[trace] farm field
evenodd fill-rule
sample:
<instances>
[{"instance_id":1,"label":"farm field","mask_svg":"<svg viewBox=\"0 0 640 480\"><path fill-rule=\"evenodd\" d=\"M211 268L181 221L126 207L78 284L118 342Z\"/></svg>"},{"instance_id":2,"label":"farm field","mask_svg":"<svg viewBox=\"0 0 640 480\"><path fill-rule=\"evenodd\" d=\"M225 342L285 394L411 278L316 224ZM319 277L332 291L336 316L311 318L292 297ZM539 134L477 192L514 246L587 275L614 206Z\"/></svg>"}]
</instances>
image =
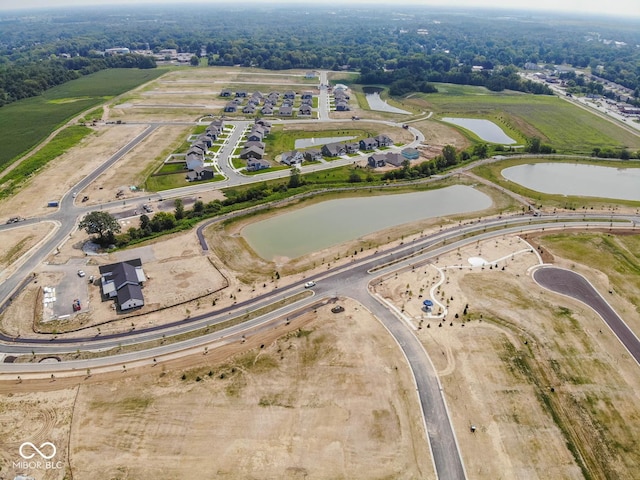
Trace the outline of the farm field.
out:
<instances>
[{"instance_id":1,"label":"farm field","mask_svg":"<svg viewBox=\"0 0 640 480\"><path fill-rule=\"evenodd\" d=\"M165 73L162 69L143 70L133 69L112 69L98 72L50 89L40 96L19 101L0 108L0 143L3 147L0 151L0 170L7 168L16 158L25 153L43 140L62 124L82 112L107 100L130 90Z\"/></svg>"},{"instance_id":2,"label":"farm field","mask_svg":"<svg viewBox=\"0 0 640 480\"><path fill-rule=\"evenodd\" d=\"M640 137L610 122L554 96L532 95L515 92L492 92L483 87L477 87L446 84L435 84L440 92L433 94L416 94L404 101L414 102L431 109L439 116L457 116L487 118L494 121L504 129L508 135L517 132L521 132L515 139L522 141L527 137L537 136L561 152L590 154L595 147L604 148L609 147L614 149L624 147L634 150L640 148Z\"/></svg>"}]
</instances>

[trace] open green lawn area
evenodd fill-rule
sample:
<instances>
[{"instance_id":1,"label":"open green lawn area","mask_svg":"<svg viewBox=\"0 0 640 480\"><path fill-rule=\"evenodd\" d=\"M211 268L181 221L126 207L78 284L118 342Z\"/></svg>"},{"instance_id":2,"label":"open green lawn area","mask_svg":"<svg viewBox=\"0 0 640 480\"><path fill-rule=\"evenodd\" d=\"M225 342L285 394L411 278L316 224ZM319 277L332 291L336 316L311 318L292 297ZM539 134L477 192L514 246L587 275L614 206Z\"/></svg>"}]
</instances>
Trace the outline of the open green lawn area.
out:
<instances>
[{"instance_id":1,"label":"open green lawn area","mask_svg":"<svg viewBox=\"0 0 640 480\"><path fill-rule=\"evenodd\" d=\"M435 84L440 92L433 94L414 93L406 102L414 101L431 109L439 116L486 118L492 120L503 128L508 135L517 133L516 139L520 141L529 137L537 136L561 152L590 154L594 147L614 149L624 147L634 150L640 148L640 136L628 131L617 125L555 96L533 95L516 92L491 92L483 87L479 87L444 84Z\"/></svg>"},{"instance_id":2,"label":"open green lawn area","mask_svg":"<svg viewBox=\"0 0 640 480\"><path fill-rule=\"evenodd\" d=\"M588 164L618 168L640 168L640 161L611 161L607 160L552 157L536 158L515 158L482 165L472 169L474 173L486 179L511 191L529 198L543 207L551 207L566 208L572 210L598 208L614 205L624 205L640 207L640 203L628 200L588 197L568 196L560 194L548 194L532 190L507 180L502 176L501 171L512 166L524 164L559 162Z\"/></svg>"},{"instance_id":3,"label":"open green lawn area","mask_svg":"<svg viewBox=\"0 0 640 480\"><path fill-rule=\"evenodd\" d=\"M190 182L186 180L186 171L180 171L180 172L173 174L153 176L149 177L145 183L145 189L149 191L157 192L175 188L178 188L201 183L207 183L220 181L225 179L219 172L213 179L199 182Z\"/></svg>"},{"instance_id":4,"label":"open green lawn area","mask_svg":"<svg viewBox=\"0 0 640 480\"><path fill-rule=\"evenodd\" d=\"M166 70L158 69L143 70L133 69L112 69L98 72L50 89L40 96L22 100L0 108L0 171L4 169L16 159L37 145L62 124L80 113L104 102L112 97L123 93L141 84L154 79L163 74Z\"/></svg>"},{"instance_id":5,"label":"open green lawn area","mask_svg":"<svg viewBox=\"0 0 640 480\"><path fill-rule=\"evenodd\" d=\"M376 136L383 132L383 124L380 131L362 129L318 130L314 131L304 130L291 130L283 131L283 125L277 125L272 127L271 133L266 138L266 154L274 156L284 152L294 150L296 139L313 138L338 137L350 136L355 137L352 141L358 141L359 139ZM321 146L317 146L316 148L321 148Z\"/></svg>"}]
</instances>

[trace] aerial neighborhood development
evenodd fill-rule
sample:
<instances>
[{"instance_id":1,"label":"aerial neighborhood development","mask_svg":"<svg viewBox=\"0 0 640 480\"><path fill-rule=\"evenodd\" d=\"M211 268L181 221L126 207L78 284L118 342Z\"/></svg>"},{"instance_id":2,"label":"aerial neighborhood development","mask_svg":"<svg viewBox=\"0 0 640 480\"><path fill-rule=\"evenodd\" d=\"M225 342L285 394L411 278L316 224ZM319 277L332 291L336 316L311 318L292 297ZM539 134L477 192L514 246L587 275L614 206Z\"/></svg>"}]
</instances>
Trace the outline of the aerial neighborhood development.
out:
<instances>
[{"instance_id":1,"label":"aerial neighborhood development","mask_svg":"<svg viewBox=\"0 0 640 480\"><path fill-rule=\"evenodd\" d=\"M382 10L366 5L141 5L0 8L0 405L0 480L233 478L237 479L635 479L640 461L640 188L640 28L634 15L612 23L597 4L594 18L524 4L511 12L402 5Z\"/></svg>"}]
</instances>

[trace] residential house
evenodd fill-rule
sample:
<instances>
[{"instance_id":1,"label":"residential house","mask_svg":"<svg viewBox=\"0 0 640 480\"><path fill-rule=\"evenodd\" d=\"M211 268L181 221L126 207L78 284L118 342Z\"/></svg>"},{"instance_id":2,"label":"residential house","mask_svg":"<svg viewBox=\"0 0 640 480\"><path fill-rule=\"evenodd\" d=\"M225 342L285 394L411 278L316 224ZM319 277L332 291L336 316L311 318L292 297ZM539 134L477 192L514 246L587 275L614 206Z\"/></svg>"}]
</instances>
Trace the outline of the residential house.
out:
<instances>
[{"instance_id":1,"label":"residential house","mask_svg":"<svg viewBox=\"0 0 640 480\"><path fill-rule=\"evenodd\" d=\"M386 163L386 155L377 153L368 157L368 166L372 168L375 168L384 167Z\"/></svg>"},{"instance_id":2,"label":"residential house","mask_svg":"<svg viewBox=\"0 0 640 480\"><path fill-rule=\"evenodd\" d=\"M253 147L248 147L242 150L240 154L240 158L243 159L262 159L264 155L264 151L258 147L252 146Z\"/></svg>"},{"instance_id":3,"label":"residential house","mask_svg":"<svg viewBox=\"0 0 640 480\"><path fill-rule=\"evenodd\" d=\"M407 159L402 155L398 153L392 152L387 152L386 155L385 159L386 163L392 165L396 167L398 167L402 166L405 161L407 161Z\"/></svg>"},{"instance_id":4,"label":"residential house","mask_svg":"<svg viewBox=\"0 0 640 480\"><path fill-rule=\"evenodd\" d=\"M312 114L312 110L311 106L304 104L302 105L301 105L298 111L299 115L309 116Z\"/></svg>"},{"instance_id":5,"label":"residential house","mask_svg":"<svg viewBox=\"0 0 640 480\"><path fill-rule=\"evenodd\" d=\"M317 77L317 73L313 71L309 71L305 73L305 78L308 79L312 79Z\"/></svg>"},{"instance_id":6,"label":"residential house","mask_svg":"<svg viewBox=\"0 0 640 480\"><path fill-rule=\"evenodd\" d=\"M306 91L301 94L301 98L302 100L309 99L309 100L313 98L313 93L310 91Z\"/></svg>"},{"instance_id":7,"label":"residential house","mask_svg":"<svg viewBox=\"0 0 640 480\"><path fill-rule=\"evenodd\" d=\"M312 106L313 102L313 99L311 98L304 98L306 99L302 99L301 102L302 105L307 105Z\"/></svg>"},{"instance_id":8,"label":"residential house","mask_svg":"<svg viewBox=\"0 0 640 480\"><path fill-rule=\"evenodd\" d=\"M279 108L278 113L279 116L292 116L293 114L293 110L291 106L284 106L284 105Z\"/></svg>"},{"instance_id":9,"label":"residential house","mask_svg":"<svg viewBox=\"0 0 640 480\"><path fill-rule=\"evenodd\" d=\"M225 113L235 113L237 110L237 104L233 102L230 102L225 105L224 110Z\"/></svg>"},{"instance_id":10,"label":"residential house","mask_svg":"<svg viewBox=\"0 0 640 480\"><path fill-rule=\"evenodd\" d=\"M268 121L263 119L256 119L254 124L261 126L264 131L268 134L270 132L272 124Z\"/></svg>"},{"instance_id":11,"label":"residential house","mask_svg":"<svg viewBox=\"0 0 640 480\"><path fill-rule=\"evenodd\" d=\"M268 161L261 159L248 159L247 162L246 170L249 171L256 171L264 169L267 169L271 167L270 163Z\"/></svg>"},{"instance_id":12,"label":"residential house","mask_svg":"<svg viewBox=\"0 0 640 480\"><path fill-rule=\"evenodd\" d=\"M393 140L392 142L391 138L386 135L379 135L375 137L374 138L378 147L385 147L393 145Z\"/></svg>"},{"instance_id":13,"label":"residential house","mask_svg":"<svg viewBox=\"0 0 640 480\"><path fill-rule=\"evenodd\" d=\"M200 156L204 156L206 152L206 146L200 143L193 143L187 152L187 155L192 153Z\"/></svg>"},{"instance_id":14,"label":"residential house","mask_svg":"<svg viewBox=\"0 0 640 480\"><path fill-rule=\"evenodd\" d=\"M335 105L336 111L349 111L350 109L349 104L345 101L337 101Z\"/></svg>"},{"instance_id":15,"label":"residential house","mask_svg":"<svg viewBox=\"0 0 640 480\"><path fill-rule=\"evenodd\" d=\"M198 136L196 143L205 145L207 149L211 147L213 144L214 139L209 136L205 134Z\"/></svg>"},{"instance_id":16,"label":"residential house","mask_svg":"<svg viewBox=\"0 0 640 480\"><path fill-rule=\"evenodd\" d=\"M261 112L264 115L273 115L274 110L272 106L270 105L266 105L262 107Z\"/></svg>"},{"instance_id":17,"label":"residential house","mask_svg":"<svg viewBox=\"0 0 640 480\"><path fill-rule=\"evenodd\" d=\"M245 106L242 111L245 114L254 114L256 109L254 105L250 104L249 104Z\"/></svg>"},{"instance_id":18,"label":"residential house","mask_svg":"<svg viewBox=\"0 0 640 480\"><path fill-rule=\"evenodd\" d=\"M142 286L146 279L142 266L140 258L99 267L101 278L102 293L107 299L115 298L121 311L143 306L144 304L144 298L142 292Z\"/></svg>"},{"instance_id":19,"label":"residential house","mask_svg":"<svg viewBox=\"0 0 640 480\"><path fill-rule=\"evenodd\" d=\"M195 153L188 153L185 158L187 170L193 170L204 166L204 157Z\"/></svg>"},{"instance_id":20,"label":"residential house","mask_svg":"<svg viewBox=\"0 0 640 480\"><path fill-rule=\"evenodd\" d=\"M323 156L330 157L337 157L346 154L346 146L342 143L332 143L322 146L322 152Z\"/></svg>"},{"instance_id":21,"label":"residential house","mask_svg":"<svg viewBox=\"0 0 640 480\"><path fill-rule=\"evenodd\" d=\"M226 88L224 90L223 88L220 94L221 97L230 97L232 92L231 91L230 89Z\"/></svg>"},{"instance_id":22,"label":"residential house","mask_svg":"<svg viewBox=\"0 0 640 480\"><path fill-rule=\"evenodd\" d=\"M262 142L264 137L264 134L260 131L252 131L254 132L250 132L247 136L247 141L255 141Z\"/></svg>"},{"instance_id":23,"label":"residential house","mask_svg":"<svg viewBox=\"0 0 640 480\"><path fill-rule=\"evenodd\" d=\"M360 150L374 150L378 145L377 141L372 137L368 137L370 138L366 138L359 141Z\"/></svg>"},{"instance_id":24,"label":"residential house","mask_svg":"<svg viewBox=\"0 0 640 480\"><path fill-rule=\"evenodd\" d=\"M353 154L358 152L360 147L359 142L345 142L346 153Z\"/></svg>"},{"instance_id":25,"label":"residential house","mask_svg":"<svg viewBox=\"0 0 640 480\"><path fill-rule=\"evenodd\" d=\"M406 148L401 151L401 153L406 159L411 160L415 160L419 158L420 154L420 153L417 149L411 148Z\"/></svg>"},{"instance_id":26,"label":"residential house","mask_svg":"<svg viewBox=\"0 0 640 480\"><path fill-rule=\"evenodd\" d=\"M208 149L207 143L203 140L198 139L198 140L191 145L190 150L195 148L199 149L203 151L203 155L207 153Z\"/></svg>"},{"instance_id":27,"label":"residential house","mask_svg":"<svg viewBox=\"0 0 640 480\"><path fill-rule=\"evenodd\" d=\"M310 161L318 161L322 160L323 156L321 150L317 149L309 149L305 151L304 151L303 155L305 160Z\"/></svg>"},{"instance_id":28,"label":"residential house","mask_svg":"<svg viewBox=\"0 0 640 480\"><path fill-rule=\"evenodd\" d=\"M213 179L215 175L215 172L212 167L198 167L190 171L186 175L186 179L191 182L194 181L201 181L206 180Z\"/></svg>"},{"instance_id":29,"label":"residential house","mask_svg":"<svg viewBox=\"0 0 640 480\"><path fill-rule=\"evenodd\" d=\"M246 98L248 94L248 92L244 90L239 90L238 92L237 90L235 96L238 98Z\"/></svg>"},{"instance_id":30,"label":"residential house","mask_svg":"<svg viewBox=\"0 0 640 480\"><path fill-rule=\"evenodd\" d=\"M295 99L295 92L291 90L287 90L289 91L285 91L283 97L285 99Z\"/></svg>"},{"instance_id":31,"label":"residential house","mask_svg":"<svg viewBox=\"0 0 640 480\"><path fill-rule=\"evenodd\" d=\"M341 100L346 101L350 99L350 96L346 91L342 90L335 90L333 94L335 101Z\"/></svg>"},{"instance_id":32,"label":"residential house","mask_svg":"<svg viewBox=\"0 0 640 480\"><path fill-rule=\"evenodd\" d=\"M257 147L263 150L264 150L266 145L265 144L264 142L256 141L246 141L244 145L245 148L253 147Z\"/></svg>"},{"instance_id":33,"label":"residential house","mask_svg":"<svg viewBox=\"0 0 640 480\"><path fill-rule=\"evenodd\" d=\"M288 152L283 152L281 156L281 162L287 165L291 166L300 165L303 161L303 153L299 151L296 150Z\"/></svg>"}]
</instances>

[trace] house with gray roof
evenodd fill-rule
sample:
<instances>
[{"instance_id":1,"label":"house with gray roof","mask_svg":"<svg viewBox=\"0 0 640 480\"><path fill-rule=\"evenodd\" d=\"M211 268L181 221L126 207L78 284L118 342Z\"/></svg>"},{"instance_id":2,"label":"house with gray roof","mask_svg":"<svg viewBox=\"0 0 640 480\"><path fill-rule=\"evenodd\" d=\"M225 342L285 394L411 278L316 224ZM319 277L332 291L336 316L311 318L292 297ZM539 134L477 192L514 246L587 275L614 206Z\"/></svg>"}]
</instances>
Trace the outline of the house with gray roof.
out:
<instances>
[{"instance_id":1,"label":"house with gray roof","mask_svg":"<svg viewBox=\"0 0 640 480\"><path fill-rule=\"evenodd\" d=\"M245 148L252 147L252 146L257 147L263 150L267 147L266 146L264 142L256 141L246 141L244 145Z\"/></svg>"},{"instance_id":2,"label":"house with gray roof","mask_svg":"<svg viewBox=\"0 0 640 480\"><path fill-rule=\"evenodd\" d=\"M303 160L303 153L299 151L296 150L288 152L283 152L281 156L281 162L287 165L291 166L300 165Z\"/></svg>"},{"instance_id":3,"label":"house with gray roof","mask_svg":"<svg viewBox=\"0 0 640 480\"><path fill-rule=\"evenodd\" d=\"M372 168L376 168L383 167L386 165L386 155L377 153L368 157L367 162L368 160L368 166Z\"/></svg>"},{"instance_id":4,"label":"house with gray roof","mask_svg":"<svg viewBox=\"0 0 640 480\"><path fill-rule=\"evenodd\" d=\"M303 155L305 160L310 161L318 161L322 160L323 156L321 150L317 149L309 149L305 151L304 151Z\"/></svg>"},{"instance_id":5,"label":"house with gray roof","mask_svg":"<svg viewBox=\"0 0 640 480\"><path fill-rule=\"evenodd\" d=\"M221 90L220 96L223 97L230 97L232 92L231 91L230 89L226 88L225 88Z\"/></svg>"},{"instance_id":6,"label":"house with gray roof","mask_svg":"<svg viewBox=\"0 0 640 480\"><path fill-rule=\"evenodd\" d=\"M188 170L193 170L200 167L204 167L204 157L195 153L190 153L186 155L185 162L186 160L186 166Z\"/></svg>"},{"instance_id":7,"label":"house with gray roof","mask_svg":"<svg viewBox=\"0 0 640 480\"><path fill-rule=\"evenodd\" d=\"M350 109L349 104L345 101L337 101L335 105L336 111L349 111Z\"/></svg>"},{"instance_id":8,"label":"house with gray roof","mask_svg":"<svg viewBox=\"0 0 640 480\"><path fill-rule=\"evenodd\" d=\"M287 90L289 91L285 91L283 97L285 99L295 99L295 92L291 90Z\"/></svg>"},{"instance_id":9,"label":"house with gray roof","mask_svg":"<svg viewBox=\"0 0 640 480\"><path fill-rule=\"evenodd\" d=\"M405 157L398 153L394 152L388 152L385 159L386 163L392 165L396 167L398 167L402 166L405 161L408 161Z\"/></svg>"},{"instance_id":10,"label":"house with gray roof","mask_svg":"<svg viewBox=\"0 0 640 480\"><path fill-rule=\"evenodd\" d=\"M144 306L144 298L142 292L142 287L146 279L140 258L99 267L99 271L101 275L101 280L102 292L105 298L110 299L115 298L118 306L121 311L129 310L133 308Z\"/></svg>"},{"instance_id":11,"label":"house with gray roof","mask_svg":"<svg viewBox=\"0 0 640 480\"><path fill-rule=\"evenodd\" d=\"M358 152L360 147L359 142L345 142L345 148L347 153L353 154Z\"/></svg>"},{"instance_id":12,"label":"house with gray roof","mask_svg":"<svg viewBox=\"0 0 640 480\"><path fill-rule=\"evenodd\" d=\"M300 106L298 111L299 115L309 116L312 114L312 110L311 106L304 104Z\"/></svg>"},{"instance_id":13,"label":"house with gray roof","mask_svg":"<svg viewBox=\"0 0 640 480\"><path fill-rule=\"evenodd\" d=\"M374 138L377 143L378 148L379 147L384 147L393 145L393 142L389 136L382 134L375 137Z\"/></svg>"},{"instance_id":14,"label":"house with gray roof","mask_svg":"<svg viewBox=\"0 0 640 480\"><path fill-rule=\"evenodd\" d=\"M377 141L372 137L368 137L370 138L366 138L359 141L359 145L361 150L374 150L378 145Z\"/></svg>"},{"instance_id":15,"label":"house with gray roof","mask_svg":"<svg viewBox=\"0 0 640 480\"><path fill-rule=\"evenodd\" d=\"M233 102L230 102L226 104L224 108L224 112L229 113L235 113L237 110L237 104Z\"/></svg>"},{"instance_id":16,"label":"house with gray roof","mask_svg":"<svg viewBox=\"0 0 640 480\"><path fill-rule=\"evenodd\" d=\"M261 112L264 115L273 115L274 110L272 106L270 105L266 105L262 107Z\"/></svg>"},{"instance_id":17,"label":"house with gray roof","mask_svg":"<svg viewBox=\"0 0 640 480\"><path fill-rule=\"evenodd\" d=\"M201 181L206 180L213 179L215 175L215 170L211 167L197 167L190 171L186 175L186 179L191 182L196 181Z\"/></svg>"},{"instance_id":18,"label":"house with gray roof","mask_svg":"<svg viewBox=\"0 0 640 480\"><path fill-rule=\"evenodd\" d=\"M284 106L284 105L279 108L278 113L279 116L292 116L293 114L293 110L291 106Z\"/></svg>"},{"instance_id":19,"label":"house with gray roof","mask_svg":"<svg viewBox=\"0 0 640 480\"><path fill-rule=\"evenodd\" d=\"M246 170L249 171L256 171L270 168L271 166L269 162L263 159L248 159L247 161L247 165Z\"/></svg>"},{"instance_id":20,"label":"house with gray roof","mask_svg":"<svg viewBox=\"0 0 640 480\"><path fill-rule=\"evenodd\" d=\"M323 156L330 157L335 157L347 154L346 153L346 146L342 143L331 143L323 146L322 149Z\"/></svg>"},{"instance_id":21,"label":"house with gray roof","mask_svg":"<svg viewBox=\"0 0 640 480\"><path fill-rule=\"evenodd\" d=\"M262 159L264 155L264 151L261 149L257 147L253 146L246 148L241 151L240 156L241 159L251 159L249 158L258 159Z\"/></svg>"},{"instance_id":22,"label":"house with gray roof","mask_svg":"<svg viewBox=\"0 0 640 480\"><path fill-rule=\"evenodd\" d=\"M245 106L242 111L245 114L254 114L256 109L254 105L250 104L249 104Z\"/></svg>"}]
</instances>

